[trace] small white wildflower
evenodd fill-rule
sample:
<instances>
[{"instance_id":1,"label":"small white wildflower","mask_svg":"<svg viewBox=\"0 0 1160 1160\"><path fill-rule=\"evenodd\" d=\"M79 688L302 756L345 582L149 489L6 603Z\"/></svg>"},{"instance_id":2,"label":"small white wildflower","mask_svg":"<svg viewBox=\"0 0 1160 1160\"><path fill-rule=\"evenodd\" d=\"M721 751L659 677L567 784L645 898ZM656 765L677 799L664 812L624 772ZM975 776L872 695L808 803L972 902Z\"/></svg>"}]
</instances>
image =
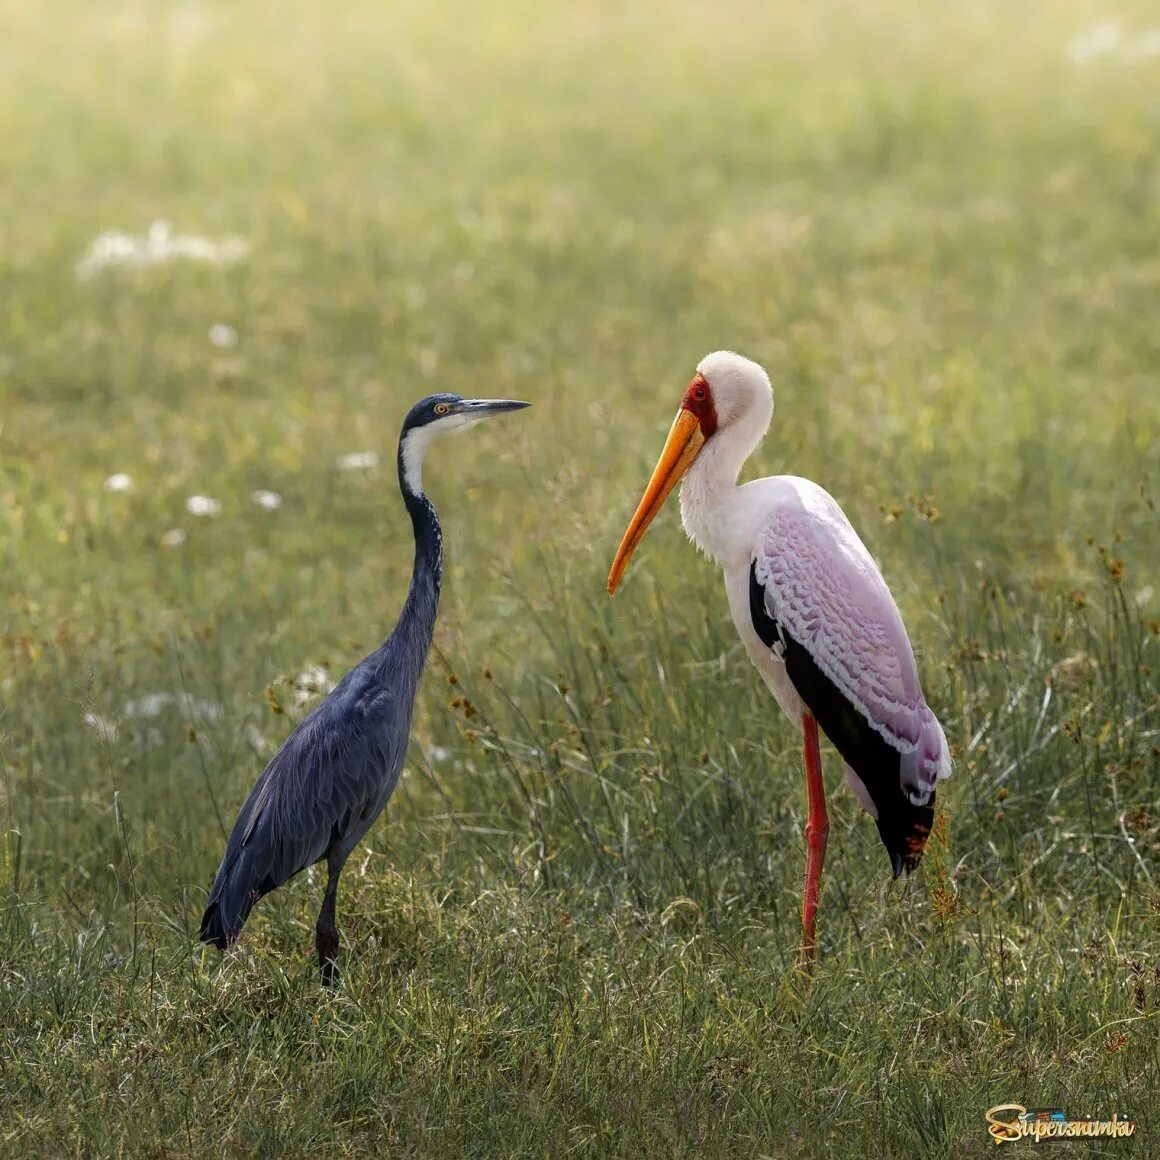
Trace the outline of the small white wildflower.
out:
<instances>
[{"instance_id":1,"label":"small white wildflower","mask_svg":"<svg viewBox=\"0 0 1160 1160\"><path fill-rule=\"evenodd\" d=\"M222 349L229 349L236 346L238 337L236 329L226 324L218 323L211 326L208 333L209 340L213 346Z\"/></svg>"},{"instance_id":2,"label":"small white wildflower","mask_svg":"<svg viewBox=\"0 0 1160 1160\"><path fill-rule=\"evenodd\" d=\"M325 668L316 664L309 666L295 678L295 687L305 691L329 693L334 687L334 683L330 678Z\"/></svg>"},{"instance_id":3,"label":"small white wildflower","mask_svg":"<svg viewBox=\"0 0 1160 1160\"><path fill-rule=\"evenodd\" d=\"M243 734L247 742L254 751L259 754L267 752L272 746L261 730L252 721L244 726Z\"/></svg>"},{"instance_id":4,"label":"small white wildflower","mask_svg":"<svg viewBox=\"0 0 1160 1160\"><path fill-rule=\"evenodd\" d=\"M224 710L222 705L216 702L197 697L185 692L173 695L173 703L180 708L187 717L196 717L211 720L218 720L223 716Z\"/></svg>"},{"instance_id":5,"label":"small white wildflower","mask_svg":"<svg viewBox=\"0 0 1160 1160\"><path fill-rule=\"evenodd\" d=\"M168 708L172 706L177 708L186 716L214 720L220 719L224 711L219 703L196 697L186 692L172 693L161 691L146 694L126 702L122 710L125 717L136 720L157 718Z\"/></svg>"},{"instance_id":6,"label":"small white wildflower","mask_svg":"<svg viewBox=\"0 0 1160 1160\"><path fill-rule=\"evenodd\" d=\"M111 492L124 492L130 490L133 486L131 477L125 473L120 472L112 475L107 478L104 483L104 490Z\"/></svg>"},{"instance_id":7,"label":"small white wildflower","mask_svg":"<svg viewBox=\"0 0 1160 1160\"><path fill-rule=\"evenodd\" d=\"M373 451L349 453L339 457L336 462L338 470L364 470L373 468L379 464L379 455Z\"/></svg>"},{"instance_id":8,"label":"small white wildflower","mask_svg":"<svg viewBox=\"0 0 1160 1160\"><path fill-rule=\"evenodd\" d=\"M335 686L325 669L318 665L310 665L294 679L294 706L297 711L307 707L320 695L328 695Z\"/></svg>"},{"instance_id":9,"label":"small white wildflower","mask_svg":"<svg viewBox=\"0 0 1160 1160\"><path fill-rule=\"evenodd\" d=\"M1142 31L1131 44L1127 46L1125 55L1130 59L1158 56L1160 52L1160 27L1151 27Z\"/></svg>"},{"instance_id":10,"label":"small white wildflower","mask_svg":"<svg viewBox=\"0 0 1160 1160\"><path fill-rule=\"evenodd\" d=\"M1115 51L1120 42L1120 28L1116 22L1105 22L1097 25L1087 32L1076 36L1070 41L1067 50L1069 58L1076 63L1085 63L1101 55L1106 55Z\"/></svg>"},{"instance_id":11,"label":"small white wildflower","mask_svg":"<svg viewBox=\"0 0 1160 1160\"><path fill-rule=\"evenodd\" d=\"M158 748L165 744L165 734L153 725L136 731L135 738L138 744L146 750Z\"/></svg>"},{"instance_id":12,"label":"small white wildflower","mask_svg":"<svg viewBox=\"0 0 1160 1160\"><path fill-rule=\"evenodd\" d=\"M180 528L174 528L165 532L162 536L160 541L162 546L170 548L178 547L186 541L186 533Z\"/></svg>"},{"instance_id":13,"label":"small white wildflower","mask_svg":"<svg viewBox=\"0 0 1160 1160\"><path fill-rule=\"evenodd\" d=\"M173 696L166 692L155 692L126 702L123 707L123 714L131 719L156 718L173 700Z\"/></svg>"},{"instance_id":14,"label":"small white wildflower","mask_svg":"<svg viewBox=\"0 0 1160 1160\"><path fill-rule=\"evenodd\" d=\"M280 494L272 490L258 489L251 494L251 501L257 506L268 511L276 510L281 507L283 501Z\"/></svg>"},{"instance_id":15,"label":"small white wildflower","mask_svg":"<svg viewBox=\"0 0 1160 1160\"><path fill-rule=\"evenodd\" d=\"M219 266L225 266L245 259L249 253L249 242L233 234L216 239L195 235L175 234L169 222L160 220L152 223L146 235L134 235L115 230L103 232L94 239L89 250L76 265L75 271L78 278L84 280L105 269L112 267L146 268L179 260L185 260Z\"/></svg>"},{"instance_id":16,"label":"small white wildflower","mask_svg":"<svg viewBox=\"0 0 1160 1160\"><path fill-rule=\"evenodd\" d=\"M221 513L221 505L219 501L206 496L196 495L189 497L186 502L186 509L191 515L202 517L215 517Z\"/></svg>"},{"instance_id":17,"label":"small white wildflower","mask_svg":"<svg viewBox=\"0 0 1160 1160\"><path fill-rule=\"evenodd\" d=\"M96 731L102 741L112 744L117 741L119 732L117 724L113 721L99 714L93 713L85 713L83 719L85 723Z\"/></svg>"}]
</instances>

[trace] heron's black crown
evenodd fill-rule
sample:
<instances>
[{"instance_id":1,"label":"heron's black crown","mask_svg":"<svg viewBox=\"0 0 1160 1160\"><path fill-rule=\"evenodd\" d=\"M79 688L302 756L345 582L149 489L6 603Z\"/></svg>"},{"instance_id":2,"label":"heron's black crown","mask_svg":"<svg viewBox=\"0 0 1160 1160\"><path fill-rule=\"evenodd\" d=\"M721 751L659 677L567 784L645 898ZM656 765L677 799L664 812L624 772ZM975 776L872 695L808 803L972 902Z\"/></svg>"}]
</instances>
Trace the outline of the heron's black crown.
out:
<instances>
[{"instance_id":1,"label":"heron's black crown","mask_svg":"<svg viewBox=\"0 0 1160 1160\"><path fill-rule=\"evenodd\" d=\"M425 426L454 412L463 404L462 397L452 393L435 393L424 398L415 404L408 413L403 424L401 434L404 435L417 428Z\"/></svg>"}]
</instances>

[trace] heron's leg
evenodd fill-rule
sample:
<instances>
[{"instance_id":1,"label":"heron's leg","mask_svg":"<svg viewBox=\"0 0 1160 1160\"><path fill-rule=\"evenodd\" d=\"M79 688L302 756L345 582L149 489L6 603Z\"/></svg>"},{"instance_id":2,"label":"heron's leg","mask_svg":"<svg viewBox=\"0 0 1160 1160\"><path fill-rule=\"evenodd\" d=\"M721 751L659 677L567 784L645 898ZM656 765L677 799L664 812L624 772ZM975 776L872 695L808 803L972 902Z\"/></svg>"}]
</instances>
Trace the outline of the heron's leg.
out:
<instances>
[{"instance_id":1,"label":"heron's leg","mask_svg":"<svg viewBox=\"0 0 1160 1160\"><path fill-rule=\"evenodd\" d=\"M326 889L316 925L316 944L323 986L333 986L336 980L336 961L339 945L339 940L335 913L337 892L340 874L346 857L337 859L333 857L328 860L328 879Z\"/></svg>"},{"instance_id":2,"label":"heron's leg","mask_svg":"<svg viewBox=\"0 0 1160 1160\"><path fill-rule=\"evenodd\" d=\"M798 966L806 969L814 958L816 948L815 927L819 887L829 829L822 776L817 723L813 715L807 711L803 715L804 760L806 777L808 809L805 831L807 855L802 914L803 935Z\"/></svg>"}]
</instances>

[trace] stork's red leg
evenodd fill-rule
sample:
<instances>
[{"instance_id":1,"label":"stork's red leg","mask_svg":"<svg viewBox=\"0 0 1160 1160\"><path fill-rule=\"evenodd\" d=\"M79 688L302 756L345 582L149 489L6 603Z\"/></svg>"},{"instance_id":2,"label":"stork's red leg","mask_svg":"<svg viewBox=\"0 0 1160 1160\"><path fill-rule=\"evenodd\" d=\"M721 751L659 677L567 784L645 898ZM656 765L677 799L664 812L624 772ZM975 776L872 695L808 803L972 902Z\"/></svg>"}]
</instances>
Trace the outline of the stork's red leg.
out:
<instances>
[{"instance_id":1,"label":"stork's red leg","mask_svg":"<svg viewBox=\"0 0 1160 1160\"><path fill-rule=\"evenodd\" d=\"M817 723L813 715L807 711L803 715L804 762L806 775L808 810L805 832L807 855L802 914L803 936L798 965L804 969L812 962L816 949L815 926L819 887L829 829L823 785Z\"/></svg>"}]
</instances>

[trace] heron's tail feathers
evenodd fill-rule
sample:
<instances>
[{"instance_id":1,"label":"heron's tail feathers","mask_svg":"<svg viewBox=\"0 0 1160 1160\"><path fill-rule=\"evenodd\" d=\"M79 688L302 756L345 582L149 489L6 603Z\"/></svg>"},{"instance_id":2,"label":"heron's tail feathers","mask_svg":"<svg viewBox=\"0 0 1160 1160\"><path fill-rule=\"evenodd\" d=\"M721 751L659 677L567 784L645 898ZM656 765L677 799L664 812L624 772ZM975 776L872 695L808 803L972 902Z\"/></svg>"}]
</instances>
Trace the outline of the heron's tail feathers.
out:
<instances>
[{"instance_id":1,"label":"heron's tail feathers","mask_svg":"<svg viewBox=\"0 0 1160 1160\"><path fill-rule=\"evenodd\" d=\"M267 890L262 889L246 851L242 851L240 855L231 859L228 854L219 871L201 922L199 938L202 942L214 944L219 950L225 950L236 941L254 904Z\"/></svg>"}]
</instances>

